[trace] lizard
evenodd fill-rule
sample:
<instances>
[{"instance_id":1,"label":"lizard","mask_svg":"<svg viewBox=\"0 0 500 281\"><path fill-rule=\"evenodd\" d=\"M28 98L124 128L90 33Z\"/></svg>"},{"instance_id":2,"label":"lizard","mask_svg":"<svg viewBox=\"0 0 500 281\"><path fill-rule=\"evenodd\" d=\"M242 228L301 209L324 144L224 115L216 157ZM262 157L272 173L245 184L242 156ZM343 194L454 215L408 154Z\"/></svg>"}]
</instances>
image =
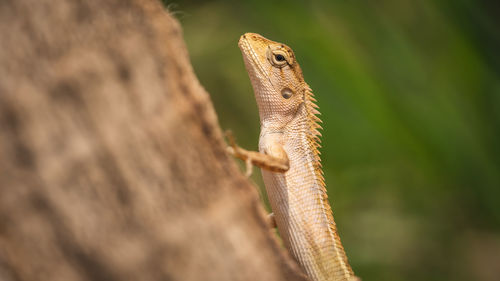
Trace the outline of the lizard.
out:
<instances>
[{"instance_id":1,"label":"lizard","mask_svg":"<svg viewBox=\"0 0 500 281\"><path fill-rule=\"evenodd\" d=\"M302 71L291 48L284 44L272 41L256 33L246 33L240 37L238 44L253 88L259 111L261 130L259 140L259 152L246 150L238 146L229 135L229 153L247 162L247 176L253 165L260 167L272 210L271 225L276 225L285 246L310 279L314 281L360 280L354 275L340 240L327 197L326 188L320 158L320 123L318 107L311 89L304 80Z\"/></svg>"}]
</instances>

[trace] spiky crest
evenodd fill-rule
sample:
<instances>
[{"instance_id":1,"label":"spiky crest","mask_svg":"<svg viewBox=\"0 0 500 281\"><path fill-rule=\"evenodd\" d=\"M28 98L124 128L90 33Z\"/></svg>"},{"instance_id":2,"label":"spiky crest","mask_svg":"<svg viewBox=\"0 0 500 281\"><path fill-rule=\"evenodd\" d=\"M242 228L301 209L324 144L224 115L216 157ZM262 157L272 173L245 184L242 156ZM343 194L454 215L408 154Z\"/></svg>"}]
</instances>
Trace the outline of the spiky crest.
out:
<instances>
[{"instance_id":1,"label":"spiky crest","mask_svg":"<svg viewBox=\"0 0 500 281\"><path fill-rule=\"evenodd\" d=\"M310 144L313 155L314 162L313 164L316 181L317 181L320 188L320 192L322 207L329 223L329 230L338 247L335 248L337 252L336 255L339 259L339 263L341 264L344 271L348 272L350 276L354 276L354 274L348 263L343 247L337 234L337 228L334 220L332 210L328 201L328 197L322 168L319 149L321 146L321 134L318 130L322 129L321 125L322 121L317 115L319 115L318 107L311 88L306 83L305 88L305 105L308 116L308 129L307 133L308 143Z\"/></svg>"}]
</instances>

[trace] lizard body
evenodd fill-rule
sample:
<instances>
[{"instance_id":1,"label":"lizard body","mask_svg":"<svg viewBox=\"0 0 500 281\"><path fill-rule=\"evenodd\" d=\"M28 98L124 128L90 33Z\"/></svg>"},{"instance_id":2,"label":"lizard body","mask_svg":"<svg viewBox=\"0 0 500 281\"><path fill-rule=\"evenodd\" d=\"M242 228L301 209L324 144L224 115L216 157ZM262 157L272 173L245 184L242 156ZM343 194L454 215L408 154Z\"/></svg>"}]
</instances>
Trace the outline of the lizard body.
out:
<instances>
[{"instance_id":1,"label":"lizard body","mask_svg":"<svg viewBox=\"0 0 500 281\"><path fill-rule=\"evenodd\" d=\"M272 41L253 33L247 33L241 36L238 44L242 52L246 68L252 84L259 109L261 128L259 142L259 152L248 151L234 145L232 151L235 156L261 167L266 189L277 226L285 246L300 265L311 280L317 281L336 280L357 280L349 264L339 237L327 197L318 149L320 145L320 129L317 106L311 90L303 78L302 72L291 49L286 45Z\"/></svg>"}]
</instances>

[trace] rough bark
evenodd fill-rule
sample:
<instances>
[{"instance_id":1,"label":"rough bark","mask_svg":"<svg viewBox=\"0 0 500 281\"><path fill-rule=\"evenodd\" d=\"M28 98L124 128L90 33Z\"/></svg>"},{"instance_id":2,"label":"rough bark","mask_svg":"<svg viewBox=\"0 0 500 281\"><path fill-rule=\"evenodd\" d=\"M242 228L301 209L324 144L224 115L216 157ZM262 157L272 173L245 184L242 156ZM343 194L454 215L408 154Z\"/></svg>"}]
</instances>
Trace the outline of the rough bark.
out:
<instances>
[{"instance_id":1,"label":"rough bark","mask_svg":"<svg viewBox=\"0 0 500 281\"><path fill-rule=\"evenodd\" d=\"M226 154L223 140L209 96L199 84L191 68L178 23L164 10L159 2L142 0L82 1L58 0L16 0L0 2L0 280L289 280L304 280L294 264L283 251L266 225L257 193Z\"/></svg>"}]
</instances>

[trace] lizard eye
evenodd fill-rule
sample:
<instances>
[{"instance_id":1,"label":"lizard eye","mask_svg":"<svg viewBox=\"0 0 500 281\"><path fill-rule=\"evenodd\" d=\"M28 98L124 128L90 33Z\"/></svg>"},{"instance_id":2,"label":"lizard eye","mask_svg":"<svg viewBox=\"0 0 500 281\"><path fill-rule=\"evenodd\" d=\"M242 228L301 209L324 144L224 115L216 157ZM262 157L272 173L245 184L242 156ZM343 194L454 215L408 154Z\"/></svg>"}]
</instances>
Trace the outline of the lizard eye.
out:
<instances>
[{"instance_id":1,"label":"lizard eye","mask_svg":"<svg viewBox=\"0 0 500 281\"><path fill-rule=\"evenodd\" d=\"M289 60L289 56L284 50L280 49L268 49L267 57L271 64L276 67L283 67L287 64Z\"/></svg>"}]
</instances>

